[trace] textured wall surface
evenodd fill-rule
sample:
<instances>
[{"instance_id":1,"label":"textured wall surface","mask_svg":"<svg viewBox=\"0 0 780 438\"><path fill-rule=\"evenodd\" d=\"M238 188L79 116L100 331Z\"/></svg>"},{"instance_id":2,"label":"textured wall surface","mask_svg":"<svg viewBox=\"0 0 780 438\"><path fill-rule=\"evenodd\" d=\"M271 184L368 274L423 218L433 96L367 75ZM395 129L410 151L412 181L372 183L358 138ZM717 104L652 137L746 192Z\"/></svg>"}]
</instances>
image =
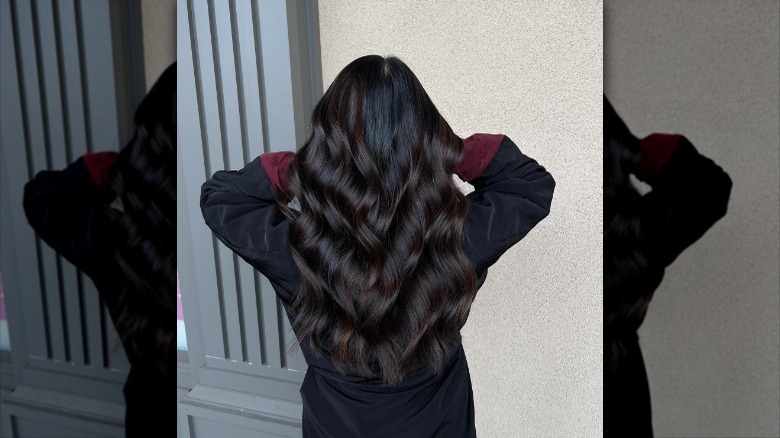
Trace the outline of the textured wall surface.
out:
<instances>
[{"instance_id":1,"label":"textured wall surface","mask_svg":"<svg viewBox=\"0 0 780 438\"><path fill-rule=\"evenodd\" d=\"M141 0L141 5L145 77L146 89L150 89L160 75L176 58L176 0Z\"/></svg>"},{"instance_id":2,"label":"textured wall surface","mask_svg":"<svg viewBox=\"0 0 780 438\"><path fill-rule=\"evenodd\" d=\"M775 0L642 1L608 0L605 5L605 92L637 136L657 132L683 132L702 153L712 158L728 172L734 182L728 215L676 260L656 293L640 335L649 375L657 436L691 437L712 436L780 437L779 329L780 252L778 211L780 123L780 27L780 3Z\"/></svg>"},{"instance_id":3,"label":"textured wall surface","mask_svg":"<svg viewBox=\"0 0 780 438\"><path fill-rule=\"evenodd\" d=\"M328 86L339 71L352 60L366 54L397 55L411 67L455 132L464 137L476 132L504 133L551 172L558 183L550 215L490 269L488 279L475 300L463 337L474 389L477 430L480 437L601 437L602 423L602 145L602 1L491 2L473 1L363 1L319 0L324 86Z\"/></svg>"}]
</instances>

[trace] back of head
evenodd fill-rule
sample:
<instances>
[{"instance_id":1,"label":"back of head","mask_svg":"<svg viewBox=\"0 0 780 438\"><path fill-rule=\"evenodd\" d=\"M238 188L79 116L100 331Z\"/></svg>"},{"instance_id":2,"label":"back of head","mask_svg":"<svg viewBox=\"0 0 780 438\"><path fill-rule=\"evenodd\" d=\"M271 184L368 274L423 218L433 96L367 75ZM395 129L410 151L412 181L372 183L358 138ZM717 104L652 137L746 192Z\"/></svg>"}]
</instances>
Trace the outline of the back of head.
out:
<instances>
[{"instance_id":1,"label":"back of head","mask_svg":"<svg viewBox=\"0 0 780 438\"><path fill-rule=\"evenodd\" d=\"M292 325L301 342L308 342L314 352L328 351L336 366L345 372L351 367L364 376L372 375L372 363L378 367L386 383L398 382L413 365L426 364L435 372L460 343L459 329L465 321L475 292L475 272L463 251L461 240L469 204L451 177L462 156L463 143L444 120L412 71L400 59L373 55L356 59L341 71L313 110L310 136L297 154L288 176L290 196L299 199L300 214L282 205L290 198L280 199L280 208L295 221L290 233L290 247L301 274L301 285L294 307L298 316Z\"/></svg>"},{"instance_id":2,"label":"back of head","mask_svg":"<svg viewBox=\"0 0 780 438\"><path fill-rule=\"evenodd\" d=\"M394 57L383 58L374 54L356 59L341 71L314 109L311 124L312 131L310 139L299 152L303 162L314 168L332 163L346 170L354 170L345 174L356 179L355 183L370 186L389 198L404 193L406 188L420 183L407 178L428 178L439 184L451 178L462 152L462 143L438 111L419 81L406 64Z\"/></svg>"}]
</instances>

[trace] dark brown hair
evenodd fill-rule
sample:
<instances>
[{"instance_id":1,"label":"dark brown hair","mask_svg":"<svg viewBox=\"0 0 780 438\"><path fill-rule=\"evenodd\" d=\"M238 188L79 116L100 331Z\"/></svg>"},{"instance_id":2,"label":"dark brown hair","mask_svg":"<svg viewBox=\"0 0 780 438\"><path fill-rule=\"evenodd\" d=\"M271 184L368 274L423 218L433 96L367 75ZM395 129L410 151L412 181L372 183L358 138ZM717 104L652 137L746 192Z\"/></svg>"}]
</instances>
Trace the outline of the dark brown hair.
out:
<instances>
[{"instance_id":1,"label":"dark brown hair","mask_svg":"<svg viewBox=\"0 0 780 438\"><path fill-rule=\"evenodd\" d=\"M294 221L290 234L290 248L301 275L300 289L292 306L297 316L292 325L300 343L306 342L317 355L327 350L337 368L344 373L353 372L369 378L379 371L385 384L399 383L410 370L422 364L437 373L461 342L459 330L464 324L476 292L476 275L462 248L461 239L469 209L467 200L452 178L463 152L463 143L445 121L411 70L398 58L372 55L356 59L341 71L316 106L311 119L311 132L289 169L289 193L276 199L285 215ZM288 208L286 204L295 197L300 203L300 212Z\"/></svg>"},{"instance_id":2,"label":"dark brown hair","mask_svg":"<svg viewBox=\"0 0 780 438\"><path fill-rule=\"evenodd\" d=\"M132 138L121 151L114 167L113 189L122 202L123 212L117 219L123 233L123 243L117 250L117 259L126 277L126 282L119 295L117 330L125 344L142 360L155 361L162 370L169 371L170 347L175 336L176 254L176 167L175 155L176 133L176 64L172 63L162 74L136 109L134 120L135 130Z\"/></svg>"}]
</instances>

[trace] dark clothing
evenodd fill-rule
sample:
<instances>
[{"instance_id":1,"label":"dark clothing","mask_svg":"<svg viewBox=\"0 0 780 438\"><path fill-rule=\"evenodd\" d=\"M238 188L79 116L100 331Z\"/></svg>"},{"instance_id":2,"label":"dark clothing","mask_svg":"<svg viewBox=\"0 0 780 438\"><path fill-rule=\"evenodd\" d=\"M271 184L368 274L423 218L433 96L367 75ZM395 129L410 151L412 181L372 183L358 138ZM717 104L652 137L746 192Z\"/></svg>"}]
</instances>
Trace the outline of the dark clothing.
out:
<instances>
[{"instance_id":1,"label":"dark clothing","mask_svg":"<svg viewBox=\"0 0 780 438\"><path fill-rule=\"evenodd\" d=\"M317 358L306 345L301 345L308 369L300 391L303 405L303 436L308 437L449 437L476 437L473 396L467 362L461 345L438 376L420 367L397 386L382 385L378 372L372 379L339 374L328 356ZM202 187L201 206L206 222L220 240L269 279L292 322L295 316L290 306L299 286L299 273L288 248L289 219L283 216L275 202L275 192L259 157L239 171L219 171ZM492 159L480 176L471 181L475 188L467 197L471 206L462 240L464 249L478 276L478 288L484 283L488 269L507 250L521 239L541 220L548 215L555 183L550 174L534 160L524 155L508 137L500 137L500 145Z\"/></svg>"},{"instance_id":2,"label":"dark clothing","mask_svg":"<svg viewBox=\"0 0 780 438\"><path fill-rule=\"evenodd\" d=\"M695 242L714 224L725 215L731 188L731 181L728 175L710 159L701 155L685 137L679 136L669 158L656 174L646 176L646 181L653 190L641 197L639 216L640 247L636 250L645 257L647 265L639 280L610 290L605 287L605 293L614 295L605 297L605 313L613 317L605 327L605 354L607 358L604 370L604 437L652 437L651 403L648 381L637 332L643 321L649 300L662 281L665 268L673 262L681 252ZM605 257L610 249L605 246Z\"/></svg>"},{"instance_id":3,"label":"dark clothing","mask_svg":"<svg viewBox=\"0 0 780 438\"><path fill-rule=\"evenodd\" d=\"M25 186L24 207L28 221L40 238L92 280L106 305L112 320L116 323L119 313L117 306L118 294L126 280L114 254L119 237L123 235L119 226L107 211L108 206L116 197L107 191L98 189L84 164L84 158L80 158L62 171L41 171ZM170 346L167 373L161 372L152 359L143 358L133 353L128 344L124 345L131 367L128 377L123 390L126 404L125 428L127 437L150 436L173 436L176 432L176 393L175 368L176 347L174 338Z\"/></svg>"}]
</instances>

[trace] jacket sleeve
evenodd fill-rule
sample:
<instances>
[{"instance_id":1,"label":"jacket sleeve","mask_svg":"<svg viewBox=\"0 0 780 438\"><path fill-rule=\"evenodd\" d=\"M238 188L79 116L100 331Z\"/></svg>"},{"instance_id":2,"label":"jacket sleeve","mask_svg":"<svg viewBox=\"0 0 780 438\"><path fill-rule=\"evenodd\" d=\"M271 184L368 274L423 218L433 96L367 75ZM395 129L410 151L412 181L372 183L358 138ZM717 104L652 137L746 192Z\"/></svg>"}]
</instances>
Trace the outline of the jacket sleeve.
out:
<instances>
[{"instance_id":1,"label":"jacket sleeve","mask_svg":"<svg viewBox=\"0 0 780 438\"><path fill-rule=\"evenodd\" d=\"M523 154L511 139L503 135L495 154L479 176L469 181L476 189L467 195L470 211L464 235L464 248L478 275L496 262L502 254L519 241L539 222L549 214L555 185L555 181L550 173L533 159Z\"/></svg>"},{"instance_id":2,"label":"jacket sleeve","mask_svg":"<svg viewBox=\"0 0 780 438\"><path fill-rule=\"evenodd\" d=\"M666 150L667 159L661 164L656 166L658 170L652 173L640 173L639 177L650 185L652 190L641 198L640 231L653 259L665 267L672 263L681 252L696 241L721 218L725 216L732 186L732 182L728 174L710 159L700 154L686 137L680 136L660 135L656 134L642 139L643 147L642 155L647 154L649 159L653 160L656 153L648 149L648 144L654 144L654 150ZM643 159L640 155L640 165Z\"/></svg>"},{"instance_id":3,"label":"jacket sleeve","mask_svg":"<svg viewBox=\"0 0 780 438\"><path fill-rule=\"evenodd\" d=\"M25 185L23 205L28 222L42 240L79 269L93 277L96 271L101 270L101 261L114 257L112 238L118 235L118 225L109 213L109 205L115 197L112 193L95 185L82 156L62 171L41 171Z\"/></svg>"},{"instance_id":4,"label":"jacket sleeve","mask_svg":"<svg viewBox=\"0 0 780 438\"><path fill-rule=\"evenodd\" d=\"M290 301L297 288L297 269L288 246L288 235L291 223L282 213L275 201L275 191L271 180L262 165L261 158L257 157L243 168L235 171L218 171L202 185L200 204L205 222L221 242L286 292L279 297Z\"/></svg>"}]
</instances>

